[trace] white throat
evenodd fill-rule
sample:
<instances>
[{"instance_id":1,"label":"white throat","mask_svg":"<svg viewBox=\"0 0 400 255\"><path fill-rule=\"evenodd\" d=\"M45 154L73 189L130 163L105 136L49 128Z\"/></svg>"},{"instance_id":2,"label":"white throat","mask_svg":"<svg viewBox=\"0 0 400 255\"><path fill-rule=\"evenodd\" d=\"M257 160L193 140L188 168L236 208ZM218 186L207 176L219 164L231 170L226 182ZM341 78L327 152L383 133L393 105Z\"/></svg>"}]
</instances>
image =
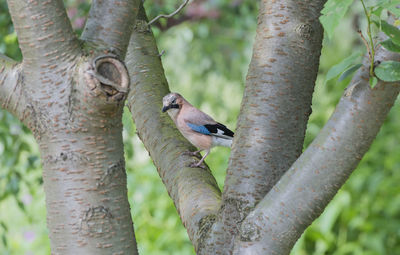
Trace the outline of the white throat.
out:
<instances>
[{"instance_id":1,"label":"white throat","mask_svg":"<svg viewBox=\"0 0 400 255\"><path fill-rule=\"evenodd\" d=\"M180 109L174 108L170 108L167 112L172 119L175 120L177 115L178 114Z\"/></svg>"}]
</instances>

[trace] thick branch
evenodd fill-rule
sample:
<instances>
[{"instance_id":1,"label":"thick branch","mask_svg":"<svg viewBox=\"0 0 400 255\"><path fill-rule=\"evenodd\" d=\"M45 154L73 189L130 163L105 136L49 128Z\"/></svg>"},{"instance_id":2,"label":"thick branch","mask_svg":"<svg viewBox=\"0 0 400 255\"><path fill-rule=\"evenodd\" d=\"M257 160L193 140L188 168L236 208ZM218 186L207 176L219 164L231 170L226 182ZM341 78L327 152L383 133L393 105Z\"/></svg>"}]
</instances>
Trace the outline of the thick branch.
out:
<instances>
[{"instance_id":1,"label":"thick branch","mask_svg":"<svg viewBox=\"0 0 400 255\"><path fill-rule=\"evenodd\" d=\"M126 62L131 78L131 91L128 97L128 104L135 122L138 134L150 154L167 189L169 194L173 200L184 225L188 231L189 237L196 248L200 240L214 220L220 205L220 192L214 178L209 169L192 168L188 167L193 162L194 158L183 155L183 152L194 149L179 133L173 123L167 115L161 113L162 99L169 91L164 72L154 38L148 27L143 8L141 7L128 49Z\"/></svg>"},{"instance_id":2,"label":"thick branch","mask_svg":"<svg viewBox=\"0 0 400 255\"><path fill-rule=\"evenodd\" d=\"M137 13L140 0L109 0L105 1L99 0L94 0L92 4L88 18L82 35L82 39L107 48L113 49L115 53L121 56L125 56L132 30L134 25L134 21Z\"/></svg>"},{"instance_id":3,"label":"thick branch","mask_svg":"<svg viewBox=\"0 0 400 255\"><path fill-rule=\"evenodd\" d=\"M209 254L219 242L226 250L232 247L232 234L237 233L240 223L248 213L256 204L274 185L301 153L305 134L306 126L311 109L311 100L319 64L319 59L322 43L323 30L318 19L325 0L315 0L297 1L291 0L281 1L265 0L260 2L260 7L257 31L252 58L247 77L246 85L227 174L223 196L223 207L220 218L213 228L210 241L207 245Z\"/></svg>"},{"instance_id":4,"label":"thick branch","mask_svg":"<svg viewBox=\"0 0 400 255\"><path fill-rule=\"evenodd\" d=\"M8 111L13 114L26 124L27 119L24 119L23 112L26 107L27 103L27 98L25 95L23 87L24 83L23 81L22 66L18 63L11 59L5 56L0 54L0 107Z\"/></svg>"},{"instance_id":5,"label":"thick branch","mask_svg":"<svg viewBox=\"0 0 400 255\"><path fill-rule=\"evenodd\" d=\"M368 64L355 76L352 83L345 91L333 115L313 142L276 185L248 216L242 224L234 254L259 254L263 253L274 254L288 254L296 241L307 227L320 215L325 207L355 168L375 138L385 118L395 101L400 90L400 83L389 83L379 82L375 88L371 89L368 82L369 77L368 70ZM399 60L399 56L388 54L389 58ZM377 60L383 60L378 55Z\"/></svg>"},{"instance_id":6,"label":"thick branch","mask_svg":"<svg viewBox=\"0 0 400 255\"><path fill-rule=\"evenodd\" d=\"M65 10L62 0L37 1L15 0L8 0L8 4L15 29L17 33L20 47L24 58L24 65L37 68L46 67L53 69L61 62L70 62L71 58L74 58L79 51L79 46L78 41L75 36ZM46 64L39 64L37 62Z\"/></svg>"},{"instance_id":7,"label":"thick branch","mask_svg":"<svg viewBox=\"0 0 400 255\"><path fill-rule=\"evenodd\" d=\"M129 82L129 75L124 65L112 56L107 55L83 56L78 64L68 72L61 87L66 87L65 91L56 94L50 89L42 89L40 97L32 93L34 100L30 107L31 115L37 117L29 125L39 145L43 167L43 184L46 195L47 219L52 254L137 254L136 244L127 193L124 154L122 136L122 112Z\"/></svg>"}]
</instances>

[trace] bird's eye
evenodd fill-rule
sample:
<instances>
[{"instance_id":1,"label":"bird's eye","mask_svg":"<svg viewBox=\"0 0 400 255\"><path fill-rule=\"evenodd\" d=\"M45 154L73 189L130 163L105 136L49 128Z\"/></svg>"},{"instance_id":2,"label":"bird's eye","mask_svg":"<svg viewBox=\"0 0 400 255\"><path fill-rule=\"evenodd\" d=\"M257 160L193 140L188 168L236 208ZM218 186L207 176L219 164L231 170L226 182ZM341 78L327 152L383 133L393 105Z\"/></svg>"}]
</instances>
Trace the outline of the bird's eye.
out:
<instances>
[{"instance_id":1,"label":"bird's eye","mask_svg":"<svg viewBox=\"0 0 400 255\"><path fill-rule=\"evenodd\" d=\"M176 103L176 99L175 98L172 102L172 104L175 104Z\"/></svg>"}]
</instances>

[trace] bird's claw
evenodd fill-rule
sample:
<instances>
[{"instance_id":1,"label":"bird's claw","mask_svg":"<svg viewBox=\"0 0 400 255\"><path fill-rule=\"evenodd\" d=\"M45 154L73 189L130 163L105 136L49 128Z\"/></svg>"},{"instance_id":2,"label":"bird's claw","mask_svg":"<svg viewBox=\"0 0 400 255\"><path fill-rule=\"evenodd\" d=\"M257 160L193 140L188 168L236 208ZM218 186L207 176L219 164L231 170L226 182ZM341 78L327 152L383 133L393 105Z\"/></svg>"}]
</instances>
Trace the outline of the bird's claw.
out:
<instances>
[{"instance_id":1,"label":"bird's claw","mask_svg":"<svg viewBox=\"0 0 400 255\"><path fill-rule=\"evenodd\" d=\"M192 162L189 166L189 167L194 168L200 168L205 169L205 166L202 164L200 163L199 165L199 162Z\"/></svg>"},{"instance_id":2,"label":"bird's claw","mask_svg":"<svg viewBox=\"0 0 400 255\"><path fill-rule=\"evenodd\" d=\"M185 155L194 156L200 159L201 159L202 156L201 155L199 151L193 151L195 152L188 151L186 151L181 154Z\"/></svg>"}]
</instances>

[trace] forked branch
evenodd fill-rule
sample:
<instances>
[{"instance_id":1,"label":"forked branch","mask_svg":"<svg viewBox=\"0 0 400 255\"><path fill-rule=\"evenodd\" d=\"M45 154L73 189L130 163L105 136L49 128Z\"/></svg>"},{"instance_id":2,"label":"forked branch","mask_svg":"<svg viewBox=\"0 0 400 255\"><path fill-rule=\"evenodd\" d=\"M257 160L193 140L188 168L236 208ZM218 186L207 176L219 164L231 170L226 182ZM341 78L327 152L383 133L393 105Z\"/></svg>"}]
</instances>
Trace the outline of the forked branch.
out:
<instances>
[{"instance_id":1,"label":"forked branch","mask_svg":"<svg viewBox=\"0 0 400 255\"><path fill-rule=\"evenodd\" d=\"M169 93L168 84L165 77L155 40L148 26L146 15L141 7L128 50L126 62L131 78L131 88L128 98L128 106L135 122L138 134L149 153L174 203L191 240L196 249L203 237L213 222L220 207L220 199L221 193L215 180L210 170L188 167L196 159L183 153L195 149L181 135L177 130L169 117L161 112L163 96Z\"/></svg>"},{"instance_id":2,"label":"forked branch","mask_svg":"<svg viewBox=\"0 0 400 255\"><path fill-rule=\"evenodd\" d=\"M83 32L81 38L84 40L111 50L120 57L123 58L126 52L133 26L141 0L110 0L104 1L94 0L92 4L88 18Z\"/></svg>"},{"instance_id":3,"label":"forked branch","mask_svg":"<svg viewBox=\"0 0 400 255\"><path fill-rule=\"evenodd\" d=\"M53 69L57 67L60 62L70 62L79 52L79 43L73 31L70 23L62 0L37 1L31 4L32 1L18 0L8 0L8 5L15 29L17 33L20 47L23 55L24 66L28 66L33 68L46 67ZM44 64L37 64L39 62Z\"/></svg>"}]
</instances>

